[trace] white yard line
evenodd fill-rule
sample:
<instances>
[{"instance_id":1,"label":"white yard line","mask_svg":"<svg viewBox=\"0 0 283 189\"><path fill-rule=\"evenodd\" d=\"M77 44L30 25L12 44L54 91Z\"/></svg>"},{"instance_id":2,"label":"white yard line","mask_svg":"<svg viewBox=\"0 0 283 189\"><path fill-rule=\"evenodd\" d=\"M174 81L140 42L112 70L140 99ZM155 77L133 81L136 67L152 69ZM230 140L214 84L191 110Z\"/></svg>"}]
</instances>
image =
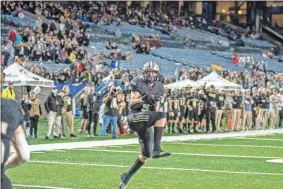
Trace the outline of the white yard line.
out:
<instances>
[{"instance_id":1,"label":"white yard line","mask_svg":"<svg viewBox=\"0 0 283 189\"><path fill-rule=\"evenodd\" d=\"M243 140L251 140L266 141L282 141L283 143L283 139L275 139L261 138L244 138L240 137L242 138L234 138L232 139Z\"/></svg>"},{"instance_id":2,"label":"white yard line","mask_svg":"<svg viewBox=\"0 0 283 189\"><path fill-rule=\"evenodd\" d=\"M65 188L59 187L45 186L31 185L16 184L13 184L13 186L20 187L34 188L49 189L76 189L74 188Z\"/></svg>"},{"instance_id":3,"label":"white yard line","mask_svg":"<svg viewBox=\"0 0 283 189\"><path fill-rule=\"evenodd\" d=\"M244 156L232 155L214 154L206 154L188 153L174 153L173 151L172 155L176 155L191 156L195 156L212 157L219 157L236 158L244 158L261 159L280 159L283 157L279 157L261 156ZM78 150L79 151L86 151L101 152L105 152L122 153L131 153L138 154L141 152L139 151L135 151L117 150L105 150L87 149L73 149L74 151Z\"/></svg>"},{"instance_id":4,"label":"white yard line","mask_svg":"<svg viewBox=\"0 0 283 189\"><path fill-rule=\"evenodd\" d=\"M137 138L130 138L132 139L100 140L96 141L74 142L58 143L48 144L30 145L29 147L30 151L38 151L51 150L66 149L87 148L99 147L110 146L115 146L128 145L139 144ZM237 132L221 133L203 134L193 135L171 136L164 136L162 139L163 142L186 141L191 141L209 139L223 139L227 138L244 137L253 136L266 135L270 134L279 133L283 134L283 129L277 129L275 130L263 130L244 132ZM15 152L14 148L12 147L10 151Z\"/></svg>"},{"instance_id":5,"label":"white yard line","mask_svg":"<svg viewBox=\"0 0 283 189\"><path fill-rule=\"evenodd\" d=\"M256 172L245 172L231 171L217 170L199 169L180 168L159 167L148 167L146 166L142 168L144 169L148 169L163 170L182 171L204 172L215 173L222 173L233 174L252 175L257 175L276 176L283 176L283 174L279 173L274 173ZM129 168L129 166L120 165L106 164L100 164L84 163L80 163L64 162L46 161L29 161L29 163L36 163L51 164L70 165L88 166L105 167L127 168Z\"/></svg>"},{"instance_id":6,"label":"white yard line","mask_svg":"<svg viewBox=\"0 0 283 189\"><path fill-rule=\"evenodd\" d=\"M210 146L225 147L237 147L252 148L270 148L279 149L283 149L283 146L264 146L248 145L234 145L218 144L208 144L200 143L202 144L198 143L165 143L165 144L169 145L173 144L171 145L183 145L198 146Z\"/></svg>"},{"instance_id":7,"label":"white yard line","mask_svg":"<svg viewBox=\"0 0 283 189\"><path fill-rule=\"evenodd\" d=\"M283 164L283 159L274 159L272 160L266 160L266 162L274 163L278 163Z\"/></svg>"}]
</instances>

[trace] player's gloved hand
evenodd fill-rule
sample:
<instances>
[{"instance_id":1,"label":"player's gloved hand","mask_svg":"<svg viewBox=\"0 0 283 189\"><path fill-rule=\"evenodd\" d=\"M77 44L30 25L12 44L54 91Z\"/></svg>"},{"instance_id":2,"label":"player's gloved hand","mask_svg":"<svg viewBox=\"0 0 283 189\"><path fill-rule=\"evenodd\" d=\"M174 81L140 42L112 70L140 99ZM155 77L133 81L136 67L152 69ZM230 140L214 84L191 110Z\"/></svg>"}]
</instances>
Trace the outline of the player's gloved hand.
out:
<instances>
[{"instance_id":1,"label":"player's gloved hand","mask_svg":"<svg viewBox=\"0 0 283 189\"><path fill-rule=\"evenodd\" d=\"M172 112L170 112L169 115L170 117L174 117L174 113Z\"/></svg>"},{"instance_id":2,"label":"player's gloved hand","mask_svg":"<svg viewBox=\"0 0 283 189\"><path fill-rule=\"evenodd\" d=\"M148 99L147 95L149 94L145 94L145 95L141 97L143 102L147 102Z\"/></svg>"},{"instance_id":3,"label":"player's gloved hand","mask_svg":"<svg viewBox=\"0 0 283 189\"><path fill-rule=\"evenodd\" d=\"M150 93L147 93L147 100L144 102L148 102L146 103L153 105L157 103L160 99L161 98L155 95Z\"/></svg>"},{"instance_id":4,"label":"player's gloved hand","mask_svg":"<svg viewBox=\"0 0 283 189\"><path fill-rule=\"evenodd\" d=\"M179 112L177 112L177 117L180 117L181 113Z\"/></svg>"}]
</instances>

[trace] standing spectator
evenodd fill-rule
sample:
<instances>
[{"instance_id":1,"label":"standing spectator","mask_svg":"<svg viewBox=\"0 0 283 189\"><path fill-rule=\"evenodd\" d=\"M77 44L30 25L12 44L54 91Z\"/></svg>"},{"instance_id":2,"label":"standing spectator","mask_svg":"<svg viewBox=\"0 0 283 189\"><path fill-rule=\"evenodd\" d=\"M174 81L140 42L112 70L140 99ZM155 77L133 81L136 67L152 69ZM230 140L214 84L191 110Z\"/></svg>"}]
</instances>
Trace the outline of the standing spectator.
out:
<instances>
[{"instance_id":1,"label":"standing spectator","mask_svg":"<svg viewBox=\"0 0 283 189\"><path fill-rule=\"evenodd\" d=\"M273 95L270 96L270 124L270 128L274 129L276 127L276 123L278 118L279 113L280 97L277 93L277 90L275 89L273 89Z\"/></svg>"},{"instance_id":2,"label":"standing spectator","mask_svg":"<svg viewBox=\"0 0 283 189\"><path fill-rule=\"evenodd\" d=\"M72 96L70 94L70 90L68 86L66 84L63 88L64 95L63 98L64 102L64 106L62 108L62 118L64 122L66 119L66 122L69 128L70 137L76 137L76 135L74 135L74 122L72 106Z\"/></svg>"},{"instance_id":3,"label":"standing spectator","mask_svg":"<svg viewBox=\"0 0 283 189\"><path fill-rule=\"evenodd\" d=\"M82 123L81 123L82 125L79 131L81 133L85 131L87 124L88 117L87 106L87 99L89 91L89 87L87 85L84 89L84 93L81 95L80 100L81 104L80 105L80 115L82 115L83 119L82 118Z\"/></svg>"},{"instance_id":4,"label":"standing spectator","mask_svg":"<svg viewBox=\"0 0 283 189\"><path fill-rule=\"evenodd\" d=\"M257 117L257 129L261 129L265 128L266 120L267 116L266 107L269 100L268 96L267 95L265 88L264 90L260 90L260 94L258 104L259 109Z\"/></svg>"},{"instance_id":5,"label":"standing spectator","mask_svg":"<svg viewBox=\"0 0 283 189\"><path fill-rule=\"evenodd\" d=\"M252 110L254 102L250 95L250 90L247 90L245 93L245 95L242 102L243 103L243 107L244 111L243 113L242 130L246 130L247 127L248 132L249 131L250 131L252 127L252 121L253 123L252 114ZM246 128L246 122L248 125Z\"/></svg>"},{"instance_id":6,"label":"standing spectator","mask_svg":"<svg viewBox=\"0 0 283 189\"><path fill-rule=\"evenodd\" d=\"M14 85L12 81L10 81L7 88L4 89L2 93L2 98L7 98L13 100L15 100L15 94Z\"/></svg>"},{"instance_id":7,"label":"standing spectator","mask_svg":"<svg viewBox=\"0 0 283 189\"><path fill-rule=\"evenodd\" d=\"M238 90L237 91L236 89L235 94L232 98L233 98L233 102L232 119L232 130L234 130L234 128L237 132L241 127L242 126L239 126L241 115L242 99Z\"/></svg>"},{"instance_id":8,"label":"standing spectator","mask_svg":"<svg viewBox=\"0 0 283 189\"><path fill-rule=\"evenodd\" d=\"M92 136L91 135L90 132L92 125L93 127L93 136L98 136L96 132L98 121L99 123L99 109L98 100L98 96L95 92L94 90L94 86L92 84L89 88L89 92L87 96L87 103L88 121L88 127L87 125L88 137Z\"/></svg>"},{"instance_id":9,"label":"standing spectator","mask_svg":"<svg viewBox=\"0 0 283 189\"><path fill-rule=\"evenodd\" d=\"M218 132L223 132L220 127L221 126L222 116L223 111L224 107L225 99L224 91L223 89L219 89L217 96L217 102L216 117L216 128Z\"/></svg>"},{"instance_id":10,"label":"standing spectator","mask_svg":"<svg viewBox=\"0 0 283 189\"><path fill-rule=\"evenodd\" d=\"M122 127L122 123L126 116L125 111L126 113L125 109L126 105L125 100L125 95L124 95L122 90L120 87L118 91L117 90L117 95L118 111L118 126L120 130L120 134L123 135L124 133L124 128Z\"/></svg>"},{"instance_id":11,"label":"standing spectator","mask_svg":"<svg viewBox=\"0 0 283 189\"><path fill-rule=\"evenodd\" d=\"M29 111L31 108L31 102L29 98L28 97L28 93L24 93L23 96L22 101L21 99L21 104L24 115L24 126L23 124L24 129L26 132L26 137L29 138L30 122L30 118Z\"/></svg>"},{"instance_id":12,"label":"standing spectator","mask_svg":"<svg viewBox=\"0 0 283 189\"><path fill-rule=\"evenodd\" d=\"M61 118L60 116L60 120L58 116L57 116L59 108L59 106L64 104L63 100L59 97L57 97L58 91L57 87L53 87L52 90L51 94L48 97L45 103L44 102L45 109L48 115L47 117L48 119L48 124L46 130L46 135L45 139L49 139L53 127L54 125L54 129L53 132L54 138L58 138L58 132L61 125Z\"/></svg>"},{"instance_id":13,"label":"standing spectator","mask_svg":"<svg viewBox=\"0 0 283 189\"><path fill-rule=\"evenodd\" d=\"M31 139L33 135L33 130L34 132L34 138L36 139L38 137L37 132L38 127L38 123L40 115L42 115L41 107L40 105L40 101L36 96L35 92L30 92L31 106L29 113L30 117L30 132L29 134Z\"/></svg>"},{"instance_id":14,"label":"standing spectator","mask_svg":"<svg viewBox=\"0 0 283 189\"><path fill-rule=\"evenodd\" d=\"M116 93L116 89L113 84L113 86L110 89L110 90L105 96L103 100L104 105L105 103L105 108L103 118L103 123L100 135L101 137L101 139L103 139L106 131L106 129L111 120L112 129L111 134L112 132L112 138L116 138L116 132L118 116L118 107Z\"/></svg>"},{"instance_id":15,"label":"standing spectator","mask_svg":"<svg viewBox=\"0 0 283 189\"><path fill-rule=\"evenodd\" d=\"M209 125L211 120L212 126L212 132L214 132L216 131L215 120L216 116L217 100L215 91L215 87L214 85L210 85L209 90L206 90L206 82L203 88L203 90L206 96L207 96L206 107L206 113L205 111L206 119L206 131L211 133Z\"/></svg>"},{"instance_id":16,"label":"standing spectator","mask_svg":"<svg viewBox=\"0 0 283 189\"><path fill-rule=\"evenodd\" d=\"M279 93L280 99L280 103L279 106L280 104L279 109L279 121L278 128L282 128L283 113L283 88L280 89L280 95Z\"/></svg>"},{"instance_id":17,"label":"standing spectator","mask_svg":"<svg viewBox=\"0 0 283 189\"><path fill-rule=\"evenodd\" d=\"M233 91L230 91L232 92L227 93L225 99L225 104L226 120L226 124L228 128L232 128L232 114L233 100L232 95L233 97Z\"/></svg>"}]
</instances>

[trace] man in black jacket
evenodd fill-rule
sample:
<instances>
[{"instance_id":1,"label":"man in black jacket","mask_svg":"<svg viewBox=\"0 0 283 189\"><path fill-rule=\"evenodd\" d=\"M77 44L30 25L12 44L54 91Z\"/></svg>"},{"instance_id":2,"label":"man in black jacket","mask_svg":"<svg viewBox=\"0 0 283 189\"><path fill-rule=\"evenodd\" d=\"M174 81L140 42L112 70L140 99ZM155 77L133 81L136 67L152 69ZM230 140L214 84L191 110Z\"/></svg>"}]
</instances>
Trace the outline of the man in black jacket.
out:
<instances>
[{"instance_id":1,"label":"man in black jacket","mask_svg":"<svg viewBox=\"0 0 283 189\"><path fill-rule=\"evenodd\" d=\"M58 115L61 114L61 108L64 104L64 103L63 99L57 96L58 91L57 87L53 87L52 90L51 94L48 97L45 103L44 102L45 109L48 114L48 122L46 130L46 135L45 139L49 139L49 137L52 131L53 126L55 123L55 128L59 127L60 129L61 121L61 117L60 115L60 120ZM58 138L59 135L55 132L57 131L53 131L54 138Z\"/></svg>"},{"instance_id":2,"label":"man in black jacket","mask_svg":"<svg viewBox=\"0 0 283 189\"><path fill-rule=\"evenodd\" d=\"M93 126L93 136L98 136L96 132L97 128L97 126L99 119L99 108L98 101L99 95L97 95L94 91L94 85L91 85L89 88L89 92L87 96L87 103L88 121L87 129L88 133L88 137L92 136L91 135L90 132L92 124Z\"/></svg>"},{"instance_id":3,"label":"man in black jacket","mask_svg":"<svg viewBox=\"0 0 283 189\"><path fill-rule=\"evenodd\" d=\"M206 82L203 89L207 97L206 108L206 131L209 132L210 132L210 128L209 126L211 120L212 124L212 132L214 132L216 131L215 120L216 115L217 101L215 90L215 89L214 85L210 85L209 90L208 92L206 89Z\"/></svg>"}]
</instances>

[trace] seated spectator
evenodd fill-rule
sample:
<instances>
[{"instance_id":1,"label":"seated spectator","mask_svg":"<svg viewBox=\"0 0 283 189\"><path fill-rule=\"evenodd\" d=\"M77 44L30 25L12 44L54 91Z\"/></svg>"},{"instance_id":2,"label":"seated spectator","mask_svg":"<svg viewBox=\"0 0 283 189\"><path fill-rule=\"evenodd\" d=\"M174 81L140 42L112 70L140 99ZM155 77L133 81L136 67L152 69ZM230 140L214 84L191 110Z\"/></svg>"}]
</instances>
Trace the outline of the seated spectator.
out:
<instances>
[{"instance_id":1,"label":"seated spectator","mask_svg":"<svg viewBox=\"0 0 283 189\"><path fill-rule=\"evenodd\" d=\"M238 65L239 63L239 58L238 53L235 52L232 58L232 62L234 65Z\"/></svg>"},{"instance_id":2,"label":"seated spectator","mask_svg":"<svg viewBox=\"0 0 283 189\"><path fill-rule=\"evenodd\" d=\"M145 53L148 54L150 53L150 44L147 40L146 42Z\"/></svg>"}]
</instances>

